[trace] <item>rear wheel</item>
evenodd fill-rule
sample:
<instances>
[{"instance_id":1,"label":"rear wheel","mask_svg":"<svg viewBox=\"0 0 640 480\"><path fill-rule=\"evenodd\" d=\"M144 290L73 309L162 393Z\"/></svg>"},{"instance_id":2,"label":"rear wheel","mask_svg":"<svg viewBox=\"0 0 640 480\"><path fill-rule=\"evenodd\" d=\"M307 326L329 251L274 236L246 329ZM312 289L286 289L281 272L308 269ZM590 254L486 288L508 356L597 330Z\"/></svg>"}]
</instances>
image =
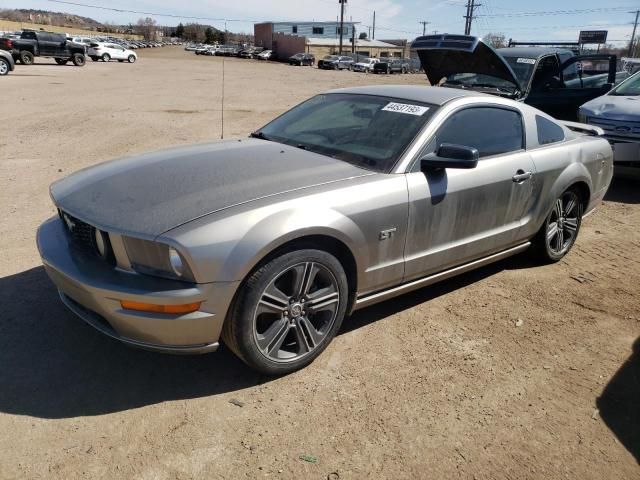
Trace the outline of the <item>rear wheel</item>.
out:
<instances>
[{"instance_id":1,"label":"rear wheel","mask_svg":"<svg viewBox=\"0 0 640 480\"><path fill-rule=\"evenodd\" d=\"M104 53L101 58L103 62L109 62L111 58L109 54L108 53Z\"/></svg>"},{"instance_id":2,"label":"rear wheel","mask_svg":"<svg viewBox=\"0 0 640 480\"><path fill-rule=\"evenodd\" d=\"M81 67L85 65L86 61L85 56L82 54L77 54L77 53L72 56L72 61L75 66L77 66Z\"/></svg>"},{"instance_id":3,"label":"rear wheel","mask_svg":"<svg viewBox=\"0 0 640 480\"><path fill-rule=\"evenodd\" d=\"M260 372L273 375L289 373L304 367L313 361L329 344L339 329L346 312L348 297L348 286L345 272L338 260L326 252L313 249L306 249L288 253L276 258L255 271L243 285L223 329L223 339L226 345L247 364Z\"/></svg>"},{"instance_id":4,"label":"rear wheel","mask_svg":"<svg viewBox=\"0 0 640 480\"><path fill-rule=\"evenodd\" d=\"M550 263L556 262L563 258L570 250L576 241L581 225L583 206L578 192L570 188L562 194L555 202L553 208L545 220L543 225L534 239L533 243L543 261Z\"/></svg>"},{"instance_id":5,"label":"rear wheel","mask_svg":"<svg viewBox=\"0 0 640 480\"><path fill-rule=\"evenodd\" d=\"M23 65L32 65L34 62L34 56L31 52L27 51L21 51L19 55L20 60Z\"/></svg>"},{"instance_id":6,"label":"rear wheel","mask_svg":"<svg viewBox=\"0 0 640 480\"><path fill-rule=\"evenodd\" d=\"M128 60L129 63L135 63L136 59L137 58L133 55L129 55Z\"/></svg>"},{"instance_id":7,"label":"rear wheel","mask_svg":"<svg viewBox=\"0 0 640 480\"><path fill-rule=\"evenodd\" d=\"M4 76L8 74L10 70L10 66L8 61L4 58L0 58L0 76Z\"/></svg>"}]
</instances>

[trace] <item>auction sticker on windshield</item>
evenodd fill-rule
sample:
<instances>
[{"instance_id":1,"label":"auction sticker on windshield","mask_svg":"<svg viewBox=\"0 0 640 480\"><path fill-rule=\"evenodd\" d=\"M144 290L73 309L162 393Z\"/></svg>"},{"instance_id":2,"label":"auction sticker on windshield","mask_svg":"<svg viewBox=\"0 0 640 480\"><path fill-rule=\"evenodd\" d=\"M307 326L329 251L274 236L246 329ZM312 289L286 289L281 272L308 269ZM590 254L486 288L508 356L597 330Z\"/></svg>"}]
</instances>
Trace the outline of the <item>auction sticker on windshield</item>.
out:
<instances>
[{"instance_id":1,"label":"auction sticker on windshield","mask_svg":"<svg viewBox=\"0 0 640 480\"><path fill-rule=\"evenodd\" d=\"M429 110L429 108L423 106L399 103L389 102L381 111L387 111L399 113L403 113L412 115L421 116Z\"/></svg>"},{"instance_id":2,"label":"auction sticker on windshield","mask_svg":"<svg viewBox=\"0 0 640 480\"><path fill-rule=\"evenodd\" d=\"M535 64L536 62L536 60L531 58L518 58L516 62L519 63L531 64Z\"/></svg>"}]
</instances>

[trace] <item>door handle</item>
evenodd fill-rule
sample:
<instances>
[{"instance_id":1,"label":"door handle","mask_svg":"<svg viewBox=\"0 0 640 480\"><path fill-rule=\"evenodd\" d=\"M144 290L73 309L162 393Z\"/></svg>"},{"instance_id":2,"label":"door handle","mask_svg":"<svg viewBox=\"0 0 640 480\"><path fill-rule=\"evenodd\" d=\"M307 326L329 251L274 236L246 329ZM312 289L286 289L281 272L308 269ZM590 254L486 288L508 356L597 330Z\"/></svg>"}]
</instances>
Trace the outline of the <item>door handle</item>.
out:
<instances>
[{"instance_id":1,"label":"door handle","mask_svg":"<svg viewBox=\"0 0 640 480\"><path fill-rule=\"evenodd\" d=\"M518 170L516 174L512 178L513 181L517 183L521 183L531 178L532 176L532 172L528 171L526 172L522 170Z\"/></svg>"}]
</instances>

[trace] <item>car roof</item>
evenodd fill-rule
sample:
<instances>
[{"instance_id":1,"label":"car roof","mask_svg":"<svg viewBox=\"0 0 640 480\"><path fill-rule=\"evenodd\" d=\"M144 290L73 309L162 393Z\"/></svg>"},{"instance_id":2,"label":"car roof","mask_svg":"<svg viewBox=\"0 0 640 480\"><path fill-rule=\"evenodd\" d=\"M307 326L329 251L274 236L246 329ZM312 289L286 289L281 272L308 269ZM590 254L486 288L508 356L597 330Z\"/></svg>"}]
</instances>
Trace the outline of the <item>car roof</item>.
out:
<instances>
[{"instance_id":1,"label":"car roof","mask_svg":"<svg viewBox=\"0 0 640 480\"><path fill-rule=\"evenodd\" d=\"M427 103L441 106L454 99L462 97L483 97L488 95L482 93L454 88L407 85L379 85L377 86L353 87L330 90L328 93L340 93L383 96Z\"/></svg>"},{"instance_id":2,"label":"car roof","mask_svg":"<svg viewBox=\"0 0 640 480\"><path fill-rule=\"evenodd\" d=\"M512 57L516 56L521 57L533 57L537 58L552 53L564 53L573 55L572 51L567 49L555 47L512 47L508 48L500 48L496 51L501 55L507 57Z\"/></svg>"}]
</instances>

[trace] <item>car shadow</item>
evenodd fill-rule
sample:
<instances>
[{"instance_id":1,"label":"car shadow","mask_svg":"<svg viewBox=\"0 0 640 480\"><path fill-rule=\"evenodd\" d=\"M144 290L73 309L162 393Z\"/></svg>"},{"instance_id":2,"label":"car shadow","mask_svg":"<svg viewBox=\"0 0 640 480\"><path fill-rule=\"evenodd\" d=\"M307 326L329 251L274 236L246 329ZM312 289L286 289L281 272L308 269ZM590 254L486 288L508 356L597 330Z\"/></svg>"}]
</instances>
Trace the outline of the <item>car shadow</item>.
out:
<instances>
[{"instance_id":1,"label":"car shadow","mask_svg":"<svg viewBox=\"0 0 640 480\"><path fill-rule=\"evenodd\" d=\"M268 382L274 378L253 372L222 345L216 353L209 355L185 356L167 355L130 348L101 334L77 318L63 306L43 267L38 267L0 279L0 303L3 307L0 314L0 412L46 418L65 418L106 414L172 400L195 398L231 392ZM531 266L526 255L520 255L459 276L449 280L358 311L344 322L340 335L466 286L503 270Z\"/></svg>"},{"instance_id":2,"label":"car shadow","mask_svg":"<svg viewBox=\"0 0 640 480\"><path fill-rule=\"evenodd\" d=\"M640 337L634 342L631 355L611 379L596 402L601 417L607 426L630 453L635 457L636 461L640 464Z\"/></svg>"},{"instance_id":3,"label":"car shadow","mask_svg":"<svg viewBox=\"0 0 640 480\"><path fill-rule=\"evenodd\" d=\"M640 168L626 167L616 167L614 176L610 187L604 199L606 201L630 204L636 204L640 203Z\"/></svg>"},{"instance_id":4,"label":"car shadow","mask_svg":"<svg viewBox=\"0 0 640 480\"><path fill-rule=\"evenodd\" d=\"M269 381L270 377L263 376L252 371L226 349L222 347L214 355L194 356L165 355L131 348L105 337L67 311L60 301L55 288L48 278L42 266L0 279L0 412L46 418L63 418L104 414L172 400L193 398L235 391Z\"/></svg>"}]
</instances>

